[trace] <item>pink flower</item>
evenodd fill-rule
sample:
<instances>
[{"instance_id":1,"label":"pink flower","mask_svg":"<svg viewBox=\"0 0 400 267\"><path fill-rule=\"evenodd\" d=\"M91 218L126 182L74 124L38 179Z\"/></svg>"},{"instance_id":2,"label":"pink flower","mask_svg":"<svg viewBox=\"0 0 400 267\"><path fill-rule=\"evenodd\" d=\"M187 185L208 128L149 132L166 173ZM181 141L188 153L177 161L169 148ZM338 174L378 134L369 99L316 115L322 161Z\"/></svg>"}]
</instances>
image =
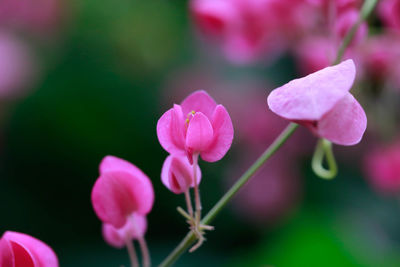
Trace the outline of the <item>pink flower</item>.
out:
<instances>
[{"instance_id":1,"label":"pink flower","mask_svg":"<svg viewBox=\"0 0 400 267\"><path fill-rule=\"evenodd\" d=\"M203 160L210 162L214 162L219 160L226 154L230 147L233 139L233 127L231 119L225 107L216 103L205 91L196 91L187 97L180 105L174 104L174 107L164 113L157 123L157 133L160 144L169 153L175 155L187 155L191 163L193 154L200 154Z\"/></svg>"},{"instance_id":2,"label":"pink flower","mask_svg":"<svg viewBox=\"0 0 400 267\"><path fill-rule=\"evenodd\" d=\"M163 165L161 175L161 179L163 184L171 191L176 194L185 193L190 187L194 187L193 166L189 162L187 156L177 156L169 155L166 159ZM199 184L201 179L201 171L198 165L197 167L197 184Z\"/></svg>"},{"instance_id":3,"label":"pink flower","mask_svg":"<svg viewBox=\"0 0 400 267\"><path fill-rule=\"evenodd\" d=\"M269 0L192 0L190 7L193 18L196 25L204 35L213 39L218 42L227 58L234 63L243 64L256 60L259 56L264 54L268 51L277 51L281 44L277 37L278 31L276 21L272 16L276 13Z\"/></svg>"},{"instance_id":4,"label":"pink flower","mask_svg":"<svg viewBox=\"0 0 400 267\"><path fill-rule=\"evenodd\" d=\"M381 19L386 26L392 28L392 29L400 31L400 1L398 0L383 0L379 2L378 7L378 13Z\"/></svg>"},{"instance_id":5,"label":"pink flower","mask_svg":"<svg viewBox=\"0 0 400 267\"><path fill-rule=\"evenodd\" d=\"M33 58L28 48L16 38L5 32L0 32L0 98L17 97L24 93L24 92L30 85L34 76L34 63Z\"/></svg>"},{"instance_id":6,"label":"pink flower","mask_svg":"<svg viewBox=\"0 0 400 267\"><path fill-rule=\"evenodd\" d=\"M59 265L57 257L53 250L47 245L41 241L35 238L25 234L10 231L6 231L0 240L0 266L3 267L58 267Z\"/></svg>"},{"instance_id":7,"label":"pink flower","mask_svg":"<svg viewBox=\"0 0 400 267\"><path fill-rule=\"evenodd\" d=\"M132 164L122 159L112 156L106 156L102 161L100 165L100 176L97 180L92 190L91 198L93 207L99 219L105 223L110 224L116 228L120 228L125 225L129 217L135 214L144 215L148 214L152 208L154 201L154 191L150 180L142 171Z\"/></svg>"},{"instance_id":8,"label":"pink flower","mask_svg":"<svg viewBox=\"0 0 400 267\"><path fill-rule=\"evenodd\" d=\"M337 19L335 25L334 29L337 36L341 40L343 40L346 35L349 31L356 23L359 17L359 11L356 9L348 9L348 10L340 14ZM353 45L359 44L360 43L367 37L368 33L368 27L366 22L363 22L358 29L351 43Z\"/></svg>"},{"instance_id":9,"label":"pink flower","mask_svg":"<svg viewBox=\"0 0 400 267\"><path fill-rule=\"evenodd\" d=\"M111 224L103 223L102 227L102 231L103 237L108 244L116 248L123 248L127 242L132 240L141 238L144 236L147 229L147 222L146 217L138 214L133 214L123 227L118 229Z\"/></svg>"},{"instance_id":10,"label":"pink flower","mask_svg":"<svg viewBox=\"0 0 400 267\"><path fill-rule=\"evenodd\" d=\"M63 5L63 0L26 0L22 1L8 0L2 0L0 3L0 25L20 29L26 30L30 32L41 33L52 33L58 28L65 9Z\"/></svg>"},{"instance_id":11,"label":"pink flower","mask_svg":"<svg viewBox=\"0 0 400 267\"><path fill-rule=\"evenodd\" d=\"M321 37L312 37L304 40L299 44L297 46L296 50L296 54L298 61L298 65L300 70L302 74L309 74L317 71L330 65L330 63L334 60L335 54L337 49L335 44L327 38Z\"/></svg>"},{"instance_id":12,"label":"pink flower","mask_svg":"<svg viewBox=\"0 0 400 267\"><path fill-rule=\"evenodd\" d=\"M364 169L368 179L373 186L379 191L383 193L389 193L395 194L400 192L400 142L395 143L389 146L377 148L371 151L366 157L364 161Z\"/></svg>"},{"instance_id":13,"label":"pink flower","mask_svg":"<svg viewBox=\"0 0 400 267\"><path fill-rule=\"evenodd\" d=\"M282 117L305 126L311 130L316 135L327 139L334 143L342 145L353 145L359 143L365 131L367 123L366 114L358 102L349 92L353 84L356 73L354 62L351 60L347 60L337 65L325 68L300 79L296 79L271 92L268 98L268 104L270 109L278 115Z\"/></svg>"}]
</instances>

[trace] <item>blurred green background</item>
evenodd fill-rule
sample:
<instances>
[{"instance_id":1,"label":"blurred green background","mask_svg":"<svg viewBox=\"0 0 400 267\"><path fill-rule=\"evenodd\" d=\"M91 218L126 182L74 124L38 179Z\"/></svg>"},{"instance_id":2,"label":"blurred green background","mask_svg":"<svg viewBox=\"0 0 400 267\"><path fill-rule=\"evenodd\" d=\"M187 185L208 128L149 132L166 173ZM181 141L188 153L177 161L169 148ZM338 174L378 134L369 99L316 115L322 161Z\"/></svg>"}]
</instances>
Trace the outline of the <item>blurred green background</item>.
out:
<instances>
[{"instance_id":1,"label":"blurred green background","mask_svg":"<svg viewBox=\"0 0 400 267\"><path fill-rule=\"evenodd\" d=\"M271 66L235 67L207 56L202 52L190 23L186 1L130 0L113 1L103 0L76 1L65 2L66 22L51 45L34 44L42 65L41 76L28 96L8 105L3 116L0 170L0 231L11 230L28 233L48 243L57 253L61 266L128 266L128 258L125 250L115 250L103 241L100 231L101 224L93 212L90 201L90 192L98 174L98 164L105 155L115 155L130 161L142 169L152 179L156 194L156 203L148 218L149 224L147 238L154 264L159 263L185 235L188 227L176 211L176 205L184 206L183 197L172 194L160 183L160 170L166 154L158 143L155 129L157 120L165 110L182 99L167 91L165 83L175 71L202 65L223 78L233 80L253 74L276 87L296 76L291 58L285 56ZM230 208L223 211L214 222L217 231L207 233L207 243L194 254L185 254L175 266L336 266L400 266L400 233L399 198L378 196L364 181L355 159L340 161L340 175L333 181L324 181L316 178L309 168L311 154L301 159L302 195L293 209L277 223L253 224L241 218ZM222 178L232 159L240 159L241 153L235 141L231 152L221 161L213 164L202 164L203 176L201 187L204 210L208 210L227 189ZM194 86L189 91L199 89Z\"/></svg>"}]
</instances>

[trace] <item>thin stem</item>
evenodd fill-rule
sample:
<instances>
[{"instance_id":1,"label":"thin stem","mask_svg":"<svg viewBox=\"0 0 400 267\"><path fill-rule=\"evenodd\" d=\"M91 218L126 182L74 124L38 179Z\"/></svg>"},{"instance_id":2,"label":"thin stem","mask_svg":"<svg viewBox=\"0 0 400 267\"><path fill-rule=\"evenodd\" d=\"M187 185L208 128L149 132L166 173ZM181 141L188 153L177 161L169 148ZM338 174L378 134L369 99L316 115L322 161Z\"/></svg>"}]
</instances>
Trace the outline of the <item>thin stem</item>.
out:
<instances>
[{"instance_id":1,"label":"thin stem","mask_svg":"<svg viewBox=\"0 0 400 267\"><path fill-rule=\"evenodd\" d=\"M197 178L198 159L199 155L197 153L193 155L193 169L194 185L195 203L195 211L196 209L195 218L197 223L200 221L201 217L201 212L202 208L201 203L199 189Z\"/></svg>"},{"instance_id":2,"label":"thin stem","mask_svg":"<svg viewBox=\"0 0 400 267\"><path fill-rule=\"evenodd\" d=\"M130 240L126 240L126 246L129 256L131 264L131 267L139 267L139 264L137 256L135 250L133 242Z\"/></svg>"},{"instance_id":3,"label":"thin stem","mask_svg":"<svg viewBox=\"0 0 400 267\"><path fill-rule=\"evenodd\" d=\"M288 139L294 132L298 127L298 125L294 123L290 123L285 129L266 150L256 161L239 179L224 195L214 206L207 214L201 222L201 224L208 225L235 195L237 192L260 168ZM196 240L195 234L191 230L185 237L181 242L163 262L158 266L163 267L170 266L179 258L181 254L185 252Z\"/></svg>"},{"instance_id":4,"label":"thin stem","mask_svg":"<svg viewBox=\"0 0 400 267\"><path fill-rule=\"evenodd\" d=\"M146 241L144 237L142 237L138 239L138 241L140 246L142 258L143 267L150 267L151 265L151 260L149 250Z\"/></svg>"},{"instance_id":5,"label":"thin stem","mask_svg":"<svg viewBox=\"0 0 400 267\"><path fill-rule=\"evenodd\" d=\"M189 189L184 193L185 195L185 199L187 207L188 214L193 218L193 209L191 201Z\"/></svg>"},{"instance_id":6,"label":"thin stem","mask_svg":"<svg viewBox=\"0 0 400 267\"><path fill-rule=\"evenodd\" d=\"M337 174L338 170L334 155L332 149L332 143L329 141L325 139L319 139L318 142L317 146L312 159L312 168L315 173L316 174L320 177L326 179L333 179ZM323 164L324 158L326 158L326 161L328 165L328 169L323 168Z\"/></svg>"},{"instance_id":7,"label":"thin stem","mask_svg":"<svg viewBox=\"0 0 400 267\"><path fill-rule=\"evenodd\" d=\"M368 17L372 12L377 4L378 0L365 0L363 5L358 19L356 23L354 24L346 35L341 44L338 51L337 56L333 64L334 65L339 64L342 59L344 55L346 48L349 46L360 26Z\"/></svg>"}]
</instances>

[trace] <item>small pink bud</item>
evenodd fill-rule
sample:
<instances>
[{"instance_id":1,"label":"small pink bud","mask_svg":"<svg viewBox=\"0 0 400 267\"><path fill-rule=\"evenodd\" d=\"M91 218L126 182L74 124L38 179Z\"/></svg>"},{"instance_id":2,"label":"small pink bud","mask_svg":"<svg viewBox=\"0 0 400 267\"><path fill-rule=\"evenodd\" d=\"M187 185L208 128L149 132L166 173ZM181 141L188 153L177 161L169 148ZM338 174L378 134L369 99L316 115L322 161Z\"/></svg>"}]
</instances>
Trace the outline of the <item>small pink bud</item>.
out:
<instances>
[{"instance_id":1,"label":"small pink bud","mask_svg":"<svg viewBox=\"0 0 400 267\"><path fill-rule=\"evenodd\" d=\"M35 238L25 234L10 231L6 231L0 240L0 266L3 267L58 267L59 265L57 257L53 250L47 245L41 241Z\"/></svg>"},{"instance_id":2,"label":"small pink bud","mask_svg":"<svg viewBox=\"0 0 400 267\"><path fill-rule=\"evenodd\" d=\"M106 156L102 161L100 165L100 176L97 180L92 190L91 198L93 207L99 219L106 223L113 225L116 228L122 228L126 223L128 217L135 213L142 215L148 214L152 208L154 201L154 194L153 187L150 180L142 171L132 164L122 159L112 156Z\"/></svg>"},{"instance_id":3,"label":"small pink bud","mask_svg":"<svg viewBox=\"0 0 400 267\"><path fill-rule=\"evenodd\" d=\"M163 184L171 191L176 194L179 194L187 191L190 187L194 187L193 167L185 156L177 156L170 155L166 159L163 165L161 175L161 179ZM197 167L197 184L199 184L201 179L201 171L198 165Z\"/></svg>"},{"instance_id":4,"label":"small pink bud","mask_svg":"<svg viewBox=\"0 0 400 267\"><path fill-rule=\"evenodd\" d=\"M349 92L353 85L356 73L354 62L351 60L347 60L337 65L328 67L302 78L293 80L279 88L272 91L268 97L268 104L270 109L278 115L282 117L305 126L318 136L327 139L336 144L343 145L353 145L359 143L366 129L367 121L366 114L358 102Z\"/></svg>"},{"instance_id":5,"label":"small pink bud","mask_svg":"<svg viewBox=\"0 0 400 267\"><path fill-rule=\"evenodd\" d=\"M224 106L218 104L204 91L196 91L187 97L180 105L176 105L162 115L157 124L157 136L162 147L171 154L176 155L187 155L190 161L192 160L192 155L196 153L200 154L203 160L210 162L214 162L219 160L226 154L230 147L233 139L233 127L231 119Z\"/></svg>"},{"instance_id":6,"label":"small pink bud","mask_svg":"<svg viewBox=\"0 0 400 267\"><path fill-rule=\"evenodd\" d=\"M126 223L123 227L118 229L111 225L112 224L103 223L102 227L102 231L103 237L108 244L116 248L123 248L127 242L131 242L132 240L141 238L144 236L147 229L147 221L145 216L137 214L132 214L129 218Z\"/></svg>"},{"instance_id":7,"label":"small pink bud","mask_svg":"<svg viewBox=\"0 0 400 267\"><path fill-rule=\"evenodd\" d=\"M386 26L394 30L399 31L400 31L400 1L398 0L380 0L378 4L378 13L381 19Z\"/></svg>"}]
</instances>

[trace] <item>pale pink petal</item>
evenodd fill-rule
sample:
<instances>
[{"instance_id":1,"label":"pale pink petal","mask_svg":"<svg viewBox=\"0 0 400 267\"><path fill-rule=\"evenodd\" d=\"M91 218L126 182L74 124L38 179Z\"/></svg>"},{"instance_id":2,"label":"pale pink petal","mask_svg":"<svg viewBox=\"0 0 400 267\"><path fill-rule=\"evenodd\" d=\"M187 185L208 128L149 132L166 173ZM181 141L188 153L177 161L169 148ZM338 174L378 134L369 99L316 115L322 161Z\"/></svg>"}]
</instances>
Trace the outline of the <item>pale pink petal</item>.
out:
<instances>
[{"instance_id":1,"label":"pale pink petal","mask_svg":"<svg viewBox=\"0 0 400 267\"><path fill-rule=\"evenodd\" d=\"M138 214L133 214L127 221L125 225L121 228L116 228L110 224L103 223L102 227L102 231L103 237L108 244L116 248L123 248L126 244L126 242L130 242L134 239L139 239L137 238L143 237L147 229L147 222L146 217Z\"/></svg>"},{"instance_id":2,"label":"pale pink petal","mask_svg":"<svg viewBox=\"0 0 400 267\"><path fill-rule=\"evenodd\" d=\"M333 109L324 116L318 123L317 128L317 132L319 136L323 137L336 144L343 145L353 145L360 142L367 126L367 118L363 109L354 97L349 92L345 97L336 104Z\"/></svg>"},{"instance_id":3,"label":"pale pink petal","mask_svg":"<svg viewBox=\"0 0 400 267\"><path fill-rule=\"evenodd\" d=\"M213 98L206 92L203 90L198 90L200 91L196 91L184 99L182 103L181 102L182 109L184 116L187 116L193 111L202 113L210 119L217 105Z\"/></svg>"},{"instance_id":4,"label":"pale pink petal","mask_svg":"<svg viewBox=\"0 0 400 267\"><path fill-rule=\"evenodd\" d=\"M163 148L168 152L172 154L184 154L184 133L185 121L183 116L182 109L179 105L174 105L174 108L171 109L164 113L157 123L157 135L160 143Z\"/></svg>"},{"instance_id":5,"label":"pale pink petal","mask_svg":"<svg viewBox=\"0 0 400 267\"><path fill-rule=\"evenodd\" d=\"M213 128L208 118L204 114L200 112L196 112L192 119L190 121L187 132L186 137L186 145L189 151L194 153L206 150L211 143L213 139Z\"/></svg>"},{"instance_id":6,"label":"pale pink petal","mask_svg":"<svg viewBox=\"0 0 400 267\"><path fill-rule=\"evenodd\" d=\"M94 186L92 192L92 205L97 215L103 222L112 224L117 228L122 227L126 222L127 216L134 212L141 214L147 214L152 208L154 201L154 193L152 185L148 177L144 174L140 172L135 175L125 171L106 171L99 177Z\"/></svg>"},{"instance_id":7,"label":"pale pink petal","mask_svg":"<svg viewBox=\"0 0 400 267\"><path fill-rule=\"evenodd\" d=\"M194 186L193 166L189 162L187 157L183 156L175 156L170 155L166 159L163 165L161 175L161 179L163 184L171 191L176 194L182 193L188 190L189 188ZM197 184L199 184L201 179L201 172L199 166L197 166Z\"/></svg>"},{"instance_id":8,"label":"pale pink petal","mask_svg":"<svg viewBox=\"0 0 400 267\"><path fill-rule=\"evenodd\" d=\"M59 265L57 257L53 250L49 246L43 242L31 236L21 233L7 231L3 236L3 238L11 242L16 265L16 267L20 266L24 266L29 267L29 266L38 267L58 267ZM20 263L21 265L17 264Z\"/></svg>"},{"instance_id":9,"label":"pale pink petal","mask_svg":"<svg viewBox=\"0 0 400 267\"><path fill-rule=\"evenodd\" d=\"M271 110L280 116L290 120L307 120L311 121L320 119L338 103L347 93L352 87L355 78L356 70L353 60L347 60L339 64L326 68L302 78L293 80L279 88L272 91L268 97L268 105Z\"/></svg>"},{"instance_id":10,"label":"pale pink petal","mask_svg":"<svg viewBox=\"0 0 400 267\"><path fill-rule=\"evenodd\" d=\"M11 245L9 241L3 238L1 239L0 240L0 266L5 267L13 267L15 266L15 262L13 253Z\"/></svg>"},{"instance_id":11,"label":"pale pink petal","mask_svg":"<svg viewBox=\"0 0 400 267\"><path fill-rule=\"evenodd\" d=\"M231 145L233 140L234 132L232 121L227 111L224 106L218 105L212 117L212 122L213 130L214 134L212 142L206 150L201 153L201 158L206 161L210 162L214 162L219 160L226 154L229 149Z\"/></svg>"}]
</instances>

